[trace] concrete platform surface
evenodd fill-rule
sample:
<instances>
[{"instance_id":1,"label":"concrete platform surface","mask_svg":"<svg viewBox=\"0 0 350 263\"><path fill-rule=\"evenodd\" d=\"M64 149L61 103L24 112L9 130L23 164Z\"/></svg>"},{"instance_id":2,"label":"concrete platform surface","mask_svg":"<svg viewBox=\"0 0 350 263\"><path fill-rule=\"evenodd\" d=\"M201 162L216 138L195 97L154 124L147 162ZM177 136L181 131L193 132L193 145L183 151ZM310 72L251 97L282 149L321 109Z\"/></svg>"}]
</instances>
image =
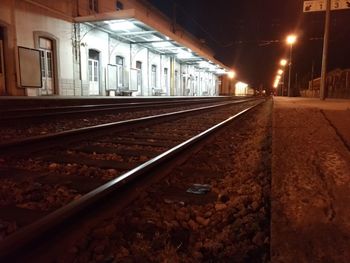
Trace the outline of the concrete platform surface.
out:
<instances>
[{"instance_id":1,"label":"concrete platform surface","mask_svg":"<svg viewBox=\"0 0 350 263\"><path fill-rule=\"evenodd\" d=\"M271 232L271 258L273 262L350 262L350 100L330 100L322 101L315 99L274 97L272 161L272 197L271 209L272 213Z\"/></svg>"}]
</instances>

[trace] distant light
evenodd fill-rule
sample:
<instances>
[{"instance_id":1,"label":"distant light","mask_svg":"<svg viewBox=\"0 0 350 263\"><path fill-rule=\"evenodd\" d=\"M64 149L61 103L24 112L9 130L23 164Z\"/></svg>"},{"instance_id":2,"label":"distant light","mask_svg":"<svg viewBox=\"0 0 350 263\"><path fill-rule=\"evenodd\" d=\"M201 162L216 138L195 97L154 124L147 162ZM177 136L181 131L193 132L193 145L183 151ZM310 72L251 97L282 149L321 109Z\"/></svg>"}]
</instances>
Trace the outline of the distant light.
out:
<instances>
[{"instance_id":1,"label":"distant light","mask_svg":"<svg viewBox=\"0 0 350 263\"><path fill-rule=\"evenodd\" d=\"M233 79L236 75L237 74L233 71L231 71L227 73L228 77L231 79Z\"/></svg>"},{"instance_id":2,"label":"distant light","mask_svg":"<svg viewBox=\"0 0 350 263\"><path fill-rule=\"evenodd\" d=\"M283 70L281 69L279 69L277 73L278 75L282 75L283 74Z\"/></svg>"},{"instance_id":3,"label":"distant light","mask_svg":"<svg viewBox=\"0 0 350 263\"><path fill-rule=\"evenodd\" d=\"M132 22L126 21L120 21L116 22L110 22L109 25L111 29L111 30L116 31L127 30L131 30L136 28L134 24Z\"/></svg>"},{"instance_id":4,"label":"distant light","mask_svg":"<svg viewBox=\"0 0 350 263\"><path fill-rule=\"evenodd\" d=\"M288 61L285 59L281 59L280 62L281 67L282 66L286 66Z\"/></svg>"},{"instance_id":5,"label":"distant light","mask_svg":"<svg viewBox=\"0 0 350 263\"><path fill-rule=\"evenodd\" d=\"M286 40L287 42L287 44L292 45L296 42L297 36L293 34L292 35L288 35Z\"/></svg>"},{"instance_id":6,"label":"distant light","mask_svg":"<svg viewBox=\"0 0 350 263\"><path fill-rule=\"evenodd\" d=\"M248 87L248 84L241 82L237 82L235 86L236 88L240 89L244 89Z\"/></svg>"},{"instance_id":7,"label":"distant light","mask_svg":"<svg viewBox=\"0 0 350 263\"><path fill-rule=\"evenodd\" d=\"M281 75L277 75L275 78L273 86L275 88L277 88L279 84L281 79Z\"/></svg>"}]
</instances>

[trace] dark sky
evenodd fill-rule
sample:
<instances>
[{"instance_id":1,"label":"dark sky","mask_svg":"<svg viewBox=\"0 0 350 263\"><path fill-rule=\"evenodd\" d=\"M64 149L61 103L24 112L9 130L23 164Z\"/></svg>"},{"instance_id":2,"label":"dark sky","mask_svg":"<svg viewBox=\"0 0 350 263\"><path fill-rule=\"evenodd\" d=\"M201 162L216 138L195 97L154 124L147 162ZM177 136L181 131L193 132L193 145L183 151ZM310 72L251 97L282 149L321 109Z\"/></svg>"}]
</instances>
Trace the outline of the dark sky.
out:
<instances>
[{"instance_id":1,"label":"dark sky","mask_svg":"<svg viewBox=\"0 0 350 263\"><path fill-rule=\"evenodd\" d=\"M187 30L197 37L205 40L207 44L214 50L216 58L225 64L236 69L239 79L247 82L251 85L257 86L261 83L271 87L278 65L279 58L288 56L288 48L285 42L286 35L291 32L295 32L299 35L298 42L293 48L293 61L294 67L293 78L297 74L299 83L306 83L310 79L312 64L314 63L316 76L320 76L324 25L324 13L302 13L303 0L176 0L147 0L171 18L173 11L173 2L176 6L177 22ZM331 38L329 54L329 70L336 68L350 68L350 8L349 10L337 11L332 12Z\"/></svg>"}]
</instances>

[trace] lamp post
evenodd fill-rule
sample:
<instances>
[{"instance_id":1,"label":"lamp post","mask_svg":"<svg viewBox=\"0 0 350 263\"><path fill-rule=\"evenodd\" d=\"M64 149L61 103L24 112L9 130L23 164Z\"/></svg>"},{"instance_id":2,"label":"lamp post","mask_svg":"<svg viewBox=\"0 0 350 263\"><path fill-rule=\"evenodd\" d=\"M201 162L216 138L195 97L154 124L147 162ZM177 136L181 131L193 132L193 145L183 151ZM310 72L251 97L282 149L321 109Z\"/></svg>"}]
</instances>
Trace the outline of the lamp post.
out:
<instances>
[{"instance_id":1,"label":"lamp post","mask_svg":"<svg viewBox=\"0 0 350 263\"><path fill-rule=\"evenodd\" d=\"M288 97L292 96L291 95L291 81L292 63L292 53L293 45L296 41L296 35L288 35L286 41L289 46L290 46L289 59L289 68L288 85Z\"/></svg>"},{"instance_id":2,"label":"lamp post","mask_svg":"<svg viewBox=\"0 0 350 263\"><path fill-rule=\"evenodd\" d=\"M331 2L331 0L326 0L326 15L325 26L324 41L323 46L322 65L321 74L320 93L320 98L321 100L325 100L326 96L326 84L327 66L328 46L329 46L330 22Z\"/></svg>"}]
</instances>

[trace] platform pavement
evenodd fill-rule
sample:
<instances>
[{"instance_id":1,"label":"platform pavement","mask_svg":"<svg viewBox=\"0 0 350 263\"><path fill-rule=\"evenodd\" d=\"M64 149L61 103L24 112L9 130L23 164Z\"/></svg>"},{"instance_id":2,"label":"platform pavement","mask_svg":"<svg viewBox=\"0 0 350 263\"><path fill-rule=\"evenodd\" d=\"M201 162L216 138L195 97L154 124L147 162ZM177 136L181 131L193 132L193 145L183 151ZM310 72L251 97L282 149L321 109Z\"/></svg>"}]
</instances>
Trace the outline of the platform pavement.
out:
<instances>
[{"instance_id":1,"label":"platform pavement","mask_svg":"<svg viewBox=\"0 0 350 263\"><path fill-rule=\"evenodd\" d=\"M330 100L322 101L316 99L275 97L273 114L272 173L272 194L271 209L272 213L271 232L271 262L277 262L338 262L350 262L350 100Z\"/></svg>"}]
</instances>

